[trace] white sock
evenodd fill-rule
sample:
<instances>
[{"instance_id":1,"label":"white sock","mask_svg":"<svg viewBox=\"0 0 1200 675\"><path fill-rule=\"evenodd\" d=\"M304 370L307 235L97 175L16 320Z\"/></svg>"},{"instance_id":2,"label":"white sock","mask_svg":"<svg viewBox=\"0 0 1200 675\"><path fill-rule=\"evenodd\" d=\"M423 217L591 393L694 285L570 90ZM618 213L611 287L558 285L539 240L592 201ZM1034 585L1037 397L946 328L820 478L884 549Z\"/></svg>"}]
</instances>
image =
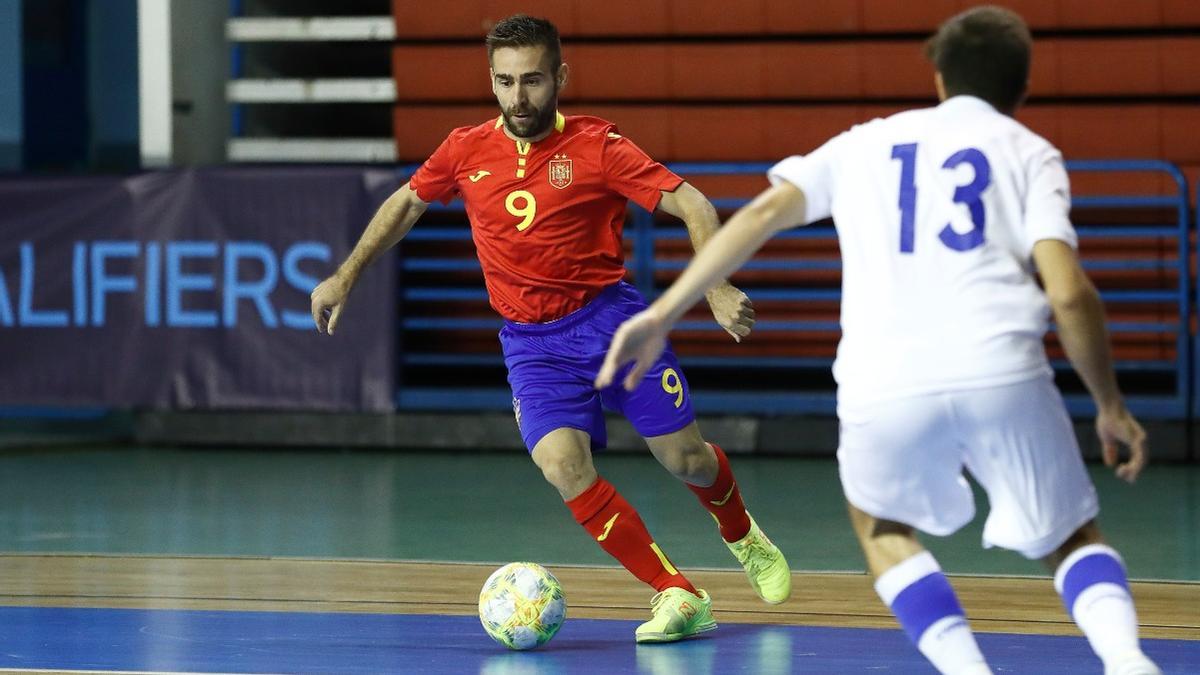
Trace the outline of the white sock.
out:
<instances>
[{"instance_id":1,"label":"white sock","mask_svg":"<svg viewBox=\"0 0 1200 675\"><path fill-rule=\"evenodd\" d=\"M986 664L971 630L964 617L946 617L931 626L925 631L917 645L922 654L942 673L957 675L984 675L992 672Z\"/></svg>"},{"instance_id":2,"label":"white sock","mask_svg":"<svg viewBox=\"0 0 1200 675\"><path fill-rule=\"evenodd\" d=\"M1118 553L1110 547L1100 544L1091 544L1075 550L1061 564L1055 574L1055 587L1062 597L1069 612L1095 652L1108 668L1131 653L1140 653L1136 611L1128 587L1123 564Z\"/></svg>"},{"instance_id":3,"label":"white sock","mask_svg":"<svg viewBox=\"0 0 1200 675\"><path fill-rule=\"evenodd\" d=\"M889 607L916 646L941 673L959 675L991 672L987 667L955 594L936 561L930 553L926 551L913 556L885 571L876 581L875 588L881 598Z\"/></svg>"}]
</instances>

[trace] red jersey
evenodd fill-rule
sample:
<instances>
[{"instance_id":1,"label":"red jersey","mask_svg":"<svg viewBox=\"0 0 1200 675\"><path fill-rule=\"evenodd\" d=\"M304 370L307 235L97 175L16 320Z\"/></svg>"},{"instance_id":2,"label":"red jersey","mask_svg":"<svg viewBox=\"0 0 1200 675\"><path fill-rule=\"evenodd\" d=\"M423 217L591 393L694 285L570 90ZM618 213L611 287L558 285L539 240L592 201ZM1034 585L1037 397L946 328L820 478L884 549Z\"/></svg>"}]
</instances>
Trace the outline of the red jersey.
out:
<instances>
[{"instance_id":1,"label":"red jersey","mask_svg":"<svg viewBox=\"0 0 1200 675\"><path fill-rule=\"evenodd\" d=\"M478 126L455 129L410 179L410 186L421 200L447 202L460 195L465 204L491 305L506 319L524 323L548 322L583 307L604 288L620 281L625 273L621 238L628 199L651 211L658 206L661 190L674 191L683 179L648 157L639 147L618 134L615 125L596 117L557 115L555 129L544 139L534 143L513 140L504 133L501 117Z\"/></svg>"}]
</instances>

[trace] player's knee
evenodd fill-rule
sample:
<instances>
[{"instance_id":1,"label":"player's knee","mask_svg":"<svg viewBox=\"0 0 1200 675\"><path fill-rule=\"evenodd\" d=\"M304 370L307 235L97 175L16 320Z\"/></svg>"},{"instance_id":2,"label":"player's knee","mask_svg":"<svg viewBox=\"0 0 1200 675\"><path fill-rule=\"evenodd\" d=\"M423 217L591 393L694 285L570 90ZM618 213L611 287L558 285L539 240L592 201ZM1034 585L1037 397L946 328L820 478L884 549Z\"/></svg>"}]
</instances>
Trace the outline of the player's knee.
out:
<instances>
[{"instance_id":1,"label":"player's knee","mask_svg":"<svg viewBox=\"0 0 1200 675\"><path fill-rule=\"evenodd\" d=\"M664 467L675 476L683 478L690 478L709 475L715 472L716 462L713 454L704 443L696 446L683 445L669 449L661 454L659 458Z\"/></svg>"},{"instance_id":2,"label":"player's knee","mask_svg":"<svg viewBox=\"0 0 1200 675\"><path fill-rule=\"evenodd\" d=\"M540 467L546 480L565 496L573 496L582 492L595 480L596 476L594 469L588 464L572 458L552 458L542 463Z\"/></svg>"}]
</instances>

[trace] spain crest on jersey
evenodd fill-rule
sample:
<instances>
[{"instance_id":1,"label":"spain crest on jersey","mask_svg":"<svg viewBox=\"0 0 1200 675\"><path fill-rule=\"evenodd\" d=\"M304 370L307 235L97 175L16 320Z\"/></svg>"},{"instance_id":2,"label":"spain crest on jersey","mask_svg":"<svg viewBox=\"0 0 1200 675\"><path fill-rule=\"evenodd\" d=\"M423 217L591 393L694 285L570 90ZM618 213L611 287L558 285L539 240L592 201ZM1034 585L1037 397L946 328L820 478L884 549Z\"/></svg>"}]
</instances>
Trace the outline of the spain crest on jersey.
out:
<instances>
[{"instance_id":1,"label":"spain crest on jersey","mask_svg":"<svg viewBox=\"0 0 1200 675\"><path fill-rule=\"evenodd\" d=\"M573 175L572 160L563 155L556 155L556 157L549 162L549 181L552 186L558 189L563 189L569 186L573 180Z\"/></svg>"}]
</instances>

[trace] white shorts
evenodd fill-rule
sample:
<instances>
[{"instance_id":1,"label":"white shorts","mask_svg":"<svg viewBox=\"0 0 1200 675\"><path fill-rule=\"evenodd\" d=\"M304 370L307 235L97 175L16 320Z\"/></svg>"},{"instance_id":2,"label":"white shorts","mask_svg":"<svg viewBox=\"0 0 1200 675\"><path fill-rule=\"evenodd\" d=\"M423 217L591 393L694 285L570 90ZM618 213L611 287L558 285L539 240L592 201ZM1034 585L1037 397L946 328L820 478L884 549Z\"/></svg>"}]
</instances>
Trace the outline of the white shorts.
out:
<instances>
[{"instance_id":1,"label":"white shorts","mask_svg":"<svg viewBox=\"0 0 1200 675\"><path fill-rule=\"evenodd\" d=\"M986 491L991 507L983 532L983 545L1012 549L1032 559L1042 558L1062 544L1074 531L1096 517L1099 511L1096 493L1084 466L1071 423L1059 392L1047 377L1009 385L908 397L839 411L841 425L838 458L843 491L851 504L874 517L904 523L931 535L947 536L971 521L975 512L973 494L962 472L964 465Z\"/></svg>"}]
</instances>

